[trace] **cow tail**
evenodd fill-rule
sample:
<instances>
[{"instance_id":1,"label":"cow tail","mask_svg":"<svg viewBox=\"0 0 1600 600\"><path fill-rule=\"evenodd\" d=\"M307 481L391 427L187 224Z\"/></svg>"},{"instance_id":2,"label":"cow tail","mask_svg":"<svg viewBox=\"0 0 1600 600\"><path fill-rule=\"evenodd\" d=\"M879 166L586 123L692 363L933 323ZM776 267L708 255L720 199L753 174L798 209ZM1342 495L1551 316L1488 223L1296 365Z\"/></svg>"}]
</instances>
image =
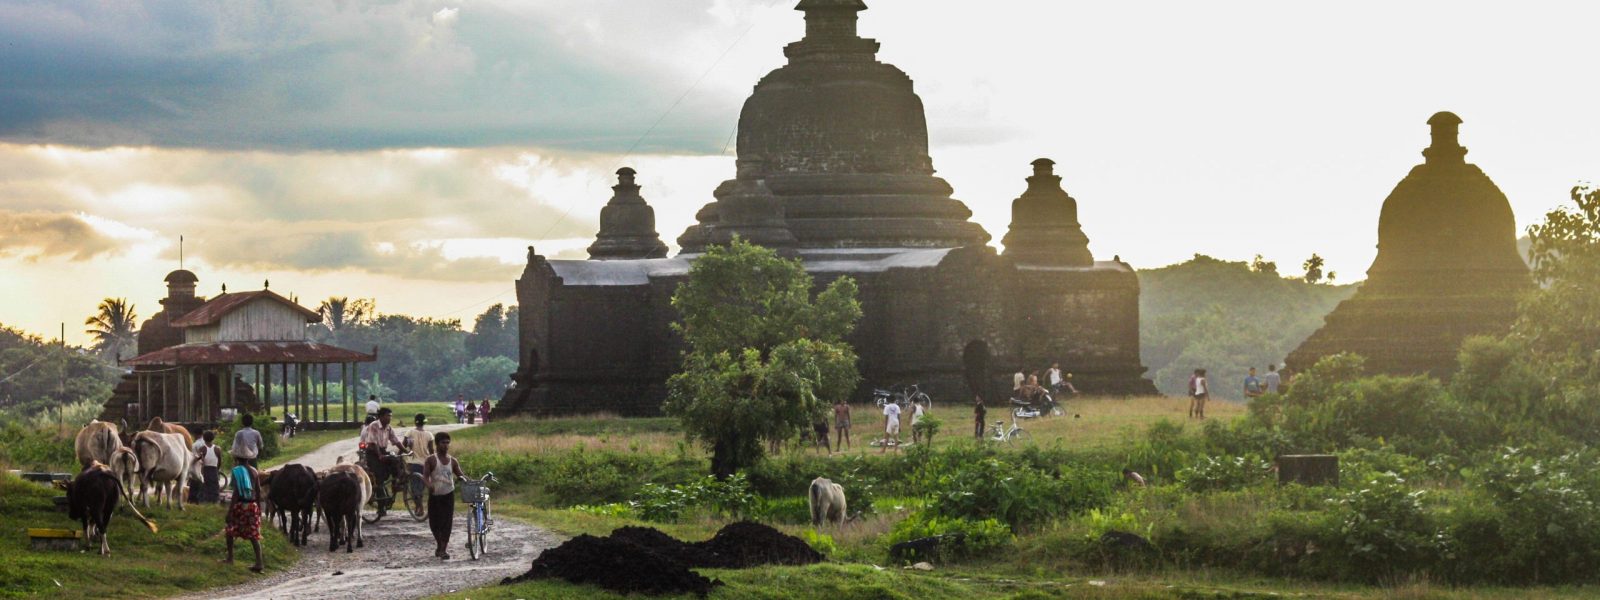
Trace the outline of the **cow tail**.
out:
<instances>
[{"instance_id":1,"label":"cow tail","mask_svg":"<svg viewBox=\"0 0 1600 600\"><path fill-rule=\"evenodd\" d=\"M119 477L117 483L119 494L126 502L127 506L139 520L143 522L148 529L153 533L159 533L158 525L141 514L133 503L131 496L123 486L122 482Z\"/></svg>"},{"instance_id":2,"label":"cow tail","mask_svg":"<svg viewBox=\"0 0 1600 600\"><path fill-rule=\"evenodd\" d=\"M101 436L105 441L102 447L111 449L111 453L122 446L121 441L116 434L111 431L110 427L105 427L100 430ZM108 455L108 462L111 456Z\"/></svg>"},{"instance_id":3,"label":"cow tail","mask_svg":"<svg viewBox=\"0 0 1600 600\"><path fill-rule=\"evenodd\" d=\"M809 493L809 506L812 521L814 525L820 524L821 520L822 503L822 499L820 495L821 487L817 482L813 481L810 486Z\"/></svg>"}]
</instances>

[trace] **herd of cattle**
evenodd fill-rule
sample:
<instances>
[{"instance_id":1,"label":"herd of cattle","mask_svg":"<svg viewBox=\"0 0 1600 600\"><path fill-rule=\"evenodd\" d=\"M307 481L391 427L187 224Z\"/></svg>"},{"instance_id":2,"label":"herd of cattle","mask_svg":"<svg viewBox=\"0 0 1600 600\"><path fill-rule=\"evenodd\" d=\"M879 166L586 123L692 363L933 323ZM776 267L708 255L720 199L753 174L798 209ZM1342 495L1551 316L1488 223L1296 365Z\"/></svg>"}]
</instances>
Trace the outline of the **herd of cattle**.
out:
<instances>
[{"instance_id":1,"label":"herd of cattle","mask_svg":"<svg viewBox=\"0 0 1600 600\"><path fill-rule=\"evenodd\" d=\"M148 510L152 493L157 496L157 505L183 510L189 486L203 484L202 467L194 458L192 434L184 427L155 418L145 430L125 436L114 423L94 420L80 430L75 439L75 454L83 470L66 485L69 517L82 523L85 545L98 540L102 556L110 552L105 532L119 501L126 501L128 508L154 533L158 528L133 505L136 494ZM296 545L304 546L320 520L326 518L330 535L329 551L333 551L343 542L348 553L363 545L360 510L372 496L372 480L361 466L342 462L320 473L305 465L293 464L259 474L259 493L264 502L263 513L274 520Z\"/></svg>"}]
</instances>

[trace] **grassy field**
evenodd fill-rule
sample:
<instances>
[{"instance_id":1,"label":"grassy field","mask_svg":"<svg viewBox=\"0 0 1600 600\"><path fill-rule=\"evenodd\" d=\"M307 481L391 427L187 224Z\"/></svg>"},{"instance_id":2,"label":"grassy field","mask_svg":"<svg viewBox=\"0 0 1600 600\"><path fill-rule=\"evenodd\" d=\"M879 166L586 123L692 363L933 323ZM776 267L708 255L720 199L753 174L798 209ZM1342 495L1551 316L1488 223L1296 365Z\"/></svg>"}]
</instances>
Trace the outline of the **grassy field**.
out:
<instances>
[{"instance_id":1,"label":"grassy field","mask_svg":"<svg viewBox=\"0 0 1600 600\"><path fill-rule=\"evenodd\" d=\"M160 533L151 533L122 507L112 519L109 538L112 555L100 557L97 546L91 551L31 551L25 530L31 526L80 530L80 525L53 509L51 498L63 494L58 490L28 482L7 474L0 474L0 583L0 597L40 596L82 598L160 597L243 582L260 576L246 570L252 560L248 543L234 566L219 565L216 561L224 556L223 525L224 507L189 505L184 512L154 508L143 512L160 526ZM263 528L264 559L270 572L296 561L299 553L273 528Z\"/></svg>"}]
</instances>

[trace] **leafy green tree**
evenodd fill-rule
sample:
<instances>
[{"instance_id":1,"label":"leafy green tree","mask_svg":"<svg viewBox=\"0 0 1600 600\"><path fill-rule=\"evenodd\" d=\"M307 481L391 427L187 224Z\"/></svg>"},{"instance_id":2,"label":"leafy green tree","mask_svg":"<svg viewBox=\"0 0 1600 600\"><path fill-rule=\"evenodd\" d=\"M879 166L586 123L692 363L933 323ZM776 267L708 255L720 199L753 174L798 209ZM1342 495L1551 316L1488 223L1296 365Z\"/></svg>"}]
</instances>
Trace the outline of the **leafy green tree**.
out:
<instances>
[{"instance_id":1,"label":"leafy green tree","mask_svg":"<svg viewBox=\"0 0 1600 600\"><path fill-rule=\"evenodd\" d=\"M466 336L458 319L435 319L383 314L358 325L348 325L333 335L332 343L348 348L366 352L378 347L378 361L373 371L381 374L383 384L393 389L398 399L404 401L442 399L442 383L449 374L469 361L463 342Z\"/></svg>"},{"instance_id":2,"label":"leafy green tree","mask_svg":"<svg viewBox=\"0 0 1600 600\"><path fill-rule=\"evenodd\" d=\"M1323 270L1325 263L1324 259L1314 252L1312 256L1303 263L1302 267L1305 271L1304 280L1308 283L1316 284L1322 281L1324 277Z\"/></svg>"},{"instance_id":3,"label":"leafy green tree","mask_svg":"<svg viewBox=\"0 0 1600 600\"><path fill-rule=\"evenodd\" d=\"M321 302L318 311L323 317L322 325L331 333L336 333L347 327L364 324L376 315L375 302L371 299L351 299L347 297L331 297Z\"/></svg>"},{"instance_id":4,"label":"leafy green tree","mask_svg":"<svg viewBox=\"0 0 1600 600\"><path fill-rule=\"evenodd\" d=\"M475 358L488 357L503 357L516 360L518 352L518 311L515 305L508 308L498 303L490 307L476 318L472 331L465 340L466 349L469 355Z\"/></svg>"},{"instance_id":5,"label":"leafy green tree","mask_svg":"<svg viewBox=\"0 0 1600 600\"><path fill-rule=\"evenodd\" d=\"M518 368L515 360L503 356L477 357L451 372L441 384L441 399L453 398L458 394L464 395L468 400L480 400L484 398L492 398L498 401L510 380L508 376Z\"/></svg>"},{"instance_id":6,"label":"leafy green tree","mask_svg":"<svg viewBox=\"0 0 1600 600\"><path fill-rule=\"evenodd\" d=\"M136 343L137 317L134 306L124 298L106 298L101 301L94 316L89 317L84 324L90 327L84 331L95 339L94 349L113 361L123 358L123 351Z\"/></svg>"},{"instance_id":7,"label":"leafy green tree","mask_svg":"<svg viewBox=\"0 0 1600 600\"><path fill-rule=\"evenodd\" d=\"M714 247L691 265L688 279L676 290L672 302L683 318L673 326L688 344L680 372L669 379L665 412L680 419L687 435L712 449L711 472L721 479L757 462L763 455L763 441L788 439L824 412L834 399L847 397L860 380L855 352L844 340L862 314L853 278L837 278L812 299L813 280L798 260L783 259L771 250L736 238L728 247Z\"/></svg>"},{"instance_id":8,"label":"leafy green tree","mask_svg":"<svg viewBox=\"0 0 1600 600\"><path fill-rule=\"evenodd\" d=\"M0 325L0 423L16 418L41 415L46 409L52 411L61 406L84 402L104 402L122 370L108 364L102 355L89 349L48 342L35 335Z\"/></svg>"}]
</instances>

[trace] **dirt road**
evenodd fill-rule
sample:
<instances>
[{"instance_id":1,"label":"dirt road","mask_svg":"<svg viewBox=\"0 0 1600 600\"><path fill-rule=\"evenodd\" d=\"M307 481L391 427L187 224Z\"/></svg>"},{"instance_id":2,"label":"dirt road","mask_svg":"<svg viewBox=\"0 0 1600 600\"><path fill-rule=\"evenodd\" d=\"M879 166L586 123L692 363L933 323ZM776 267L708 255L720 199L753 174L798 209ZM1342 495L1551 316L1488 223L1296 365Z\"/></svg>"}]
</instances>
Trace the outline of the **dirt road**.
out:
<instances>
[{"instance_id":1,"label":"dirt road","mask_svg":"<svg viewBox=\"0 0 1600 600\"><path fill-rule=\"evenodd\" d=\"M248 584L183 597L196 600L222 598L291 598L297 600L334 597L391 600L418 598L494 583L507 576L523 574L539 551L560 544L560 539L551 533L506 519L496 519L488 540L488 555L475 561L469 559L465 546L465 506L458 503L448 562L433 557L434 543L426 522L414 522L397 503L396 509L378 523L364 525L366 545L347 555L343 550L328 553L326 528L312 535L298 564ZM333 465L341 454L347 462L354 459L357 437L325 446L294 461L321 470ZM466 426L453 424L429 428L434 431L449 431ZM249 561L248 545L239 560Z\"/></svg>"}]
</instances>

